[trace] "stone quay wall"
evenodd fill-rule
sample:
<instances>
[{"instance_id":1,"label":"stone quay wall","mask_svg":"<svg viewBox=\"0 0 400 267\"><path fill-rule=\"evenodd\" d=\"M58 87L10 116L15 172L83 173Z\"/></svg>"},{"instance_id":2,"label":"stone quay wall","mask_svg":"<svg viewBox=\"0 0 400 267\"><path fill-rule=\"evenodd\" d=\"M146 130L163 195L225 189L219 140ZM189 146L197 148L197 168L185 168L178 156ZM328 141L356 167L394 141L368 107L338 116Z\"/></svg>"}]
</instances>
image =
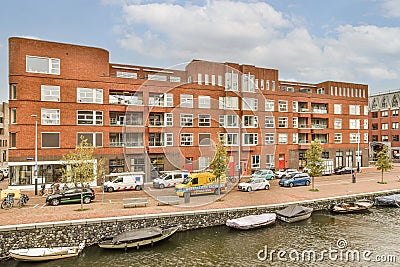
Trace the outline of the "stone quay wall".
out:
<instances>
[{"instance_id":1,"label":"stone quay wall","mask_svg":"<svg viewBox=\"0 0 400 267\"><path fill-rule=\"evenodd\" d=\"M375 197L400 193L400 189L368 193L301 201L287 203L222 209L208 210L202 210L179 212L104 218L54 222L29 224L5 226L0 226L0 259L4 259L8 257L8 250L13 249L35 247L73 246L85 241L87 246L96 244L105 237L113 236L122 232L144 227L161 226L181 225L180 231L223 225L229 219L255 214L270 212L275 212L290 205L301 205L314 208L314 210L327 210L332 203L350 202L362 199L368 199L373 201Z\"/></svg>"}]
</instances>

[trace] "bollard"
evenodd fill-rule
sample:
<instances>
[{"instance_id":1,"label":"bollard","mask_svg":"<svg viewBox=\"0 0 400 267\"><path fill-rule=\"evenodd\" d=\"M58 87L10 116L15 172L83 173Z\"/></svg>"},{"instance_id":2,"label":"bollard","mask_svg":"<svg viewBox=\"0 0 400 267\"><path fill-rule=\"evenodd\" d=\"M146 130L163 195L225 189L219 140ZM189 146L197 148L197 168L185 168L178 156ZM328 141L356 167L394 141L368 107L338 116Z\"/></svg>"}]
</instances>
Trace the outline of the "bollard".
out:
<instances>
[{"instance_id":1,"label":"bollard","mask_svg":"<svg viewBox=\"0 0 400 267\"><path fill-rule=\"evenodd\" d=\"M189 191L185 191L184 194L184 203L190 203L190 192Z\"/></svg>"},{"instance_id":2,"label":"bollard","mask_svg":"<svg viewBox=\"0 0 400 267\"><path fill-rule=\"evenodd\" d=\"M35 183L35 195L38 195L38 179L37 178L33 179L36 181L34 181Z\"/></svg>"},{"instance_id":3,"label":"bollard","mask_svg":"<svg viewBox=\"0 0 400 267\"><path fill-rule=\"evenodd\" d=\"M352 176L352 183L356 183L356 175L353 171Z\"/></svg>"}]
</instances>

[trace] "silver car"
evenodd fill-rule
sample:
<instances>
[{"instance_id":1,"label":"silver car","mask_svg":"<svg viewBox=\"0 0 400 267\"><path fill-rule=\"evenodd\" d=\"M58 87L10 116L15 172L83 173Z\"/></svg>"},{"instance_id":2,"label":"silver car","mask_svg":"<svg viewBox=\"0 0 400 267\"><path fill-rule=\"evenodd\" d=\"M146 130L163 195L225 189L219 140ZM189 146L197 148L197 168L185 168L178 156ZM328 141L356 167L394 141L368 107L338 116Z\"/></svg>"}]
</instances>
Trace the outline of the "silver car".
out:
<instances>
[{"instance_id":1,"label":"silver car","mask_svg":"<svg viewBox=\"0 0 400 267\"><path fill-rule=\"evenodd\" d=\"M245 182L243 182L238 184L238 189L242 191L246 191L248 192L263 189L267 190L270 188L270 184L269 181L263 178L252 178Z\"/></svg>"}]
</instances>

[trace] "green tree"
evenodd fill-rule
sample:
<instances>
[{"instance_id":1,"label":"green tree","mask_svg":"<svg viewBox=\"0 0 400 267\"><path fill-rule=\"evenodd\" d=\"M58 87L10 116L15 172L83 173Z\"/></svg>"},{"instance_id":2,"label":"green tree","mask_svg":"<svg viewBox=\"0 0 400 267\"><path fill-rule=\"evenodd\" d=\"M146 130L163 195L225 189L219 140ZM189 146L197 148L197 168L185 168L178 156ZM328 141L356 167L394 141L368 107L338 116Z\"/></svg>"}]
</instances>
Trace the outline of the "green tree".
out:
<instances>
[{"instance_id":1,"label":"green tree","mask_svg":"<svg viewBox=\"0 0 400 267\"><path fill-rule=\"evenodd\" d=\"M385 145L384 145L381 151L378 152L376 157L377 159L376 163L375 161L375 166L377 166L377 170L381 170L381 182L379 183L385 183L384 180L384 172L393 169L393 165L389 155L388 152L388 147Z\"/></svg>"},{"instance_id":2,"label":"green tree","mask_svg":"<svg viewBox=\"0 0 400 267\"><path fill-rule=\"evenodd\" d=\"M317 177L322 175L323 168L322 151L323 150L320 142L317 138L316 140L312 141L310 148L306 151L305 155L306 161L306 166L309 170L309 174L312 180L312 189L314 192L314 177Z\"/></svg>"},{"instance_id":3,"label":"green tree","mask_svg":"<svg viewBox=\"0 0 400 267\"><path fill-rule=\"evenodd\" d=\"M93 181L98 177L102 177L104 174L104 160L102 159L97 160L93 155L94 151L94 147L81 135L80 140L81 141L74 151L72 151L62 157L62 161L65 166L62 170L62 178L64 183L72 183L76 186L81 185L82 187ZM82 196L83 192L81 192L81 209L83 209L83 201Z\"/></svg>"},{"instance_id":4,"label":"green tree","mask_svg":"<svg viewBox=\"0 0 400 267\"><path fill-rule=\"evenodd\" d=\"M213 168L213 173L218 181L218 195L220 196L221 191L220 188L220 181L221 176L224 176L227 168L227 151L225 145L225 141L223 137L222 137L219 142L216 149L215 155L211 164L212 170Z\"/></svg>"}]
</instances>

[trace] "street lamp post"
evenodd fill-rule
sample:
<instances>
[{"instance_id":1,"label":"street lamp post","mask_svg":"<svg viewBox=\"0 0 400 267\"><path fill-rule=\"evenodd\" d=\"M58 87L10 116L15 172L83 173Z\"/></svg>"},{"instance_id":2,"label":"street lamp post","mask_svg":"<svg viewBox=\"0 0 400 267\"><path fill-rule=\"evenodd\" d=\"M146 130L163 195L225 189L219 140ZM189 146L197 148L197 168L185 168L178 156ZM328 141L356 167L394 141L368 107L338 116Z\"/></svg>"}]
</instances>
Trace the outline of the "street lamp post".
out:
<instances>
[{"instance_id":1,"label":"street lamp post","mask_svg":"<svg viewBox=\"0 0 400 267\"><path fill-rule=\"evenodd\" d=\"M357 171L359 174L360 170L360 158L361 160L360 155L360 124L358 127L358 136L357 141L358 139L357 146L357 153L356 157L357 161Z\"/></svg>"},{"instance_id":2,"label":"street lamp post","mask_svg":"<svg viewBox=\"0 0 400 267\"><path fill-rule=\"evenodd\" d=\"M38 176L38 141L37 143L38 136L38 125L37 116L36 114L32 114L31 117L35 118L35 168L34 172L35 190L35 195L37 195Z\"/></svg>"}]
</instances>

